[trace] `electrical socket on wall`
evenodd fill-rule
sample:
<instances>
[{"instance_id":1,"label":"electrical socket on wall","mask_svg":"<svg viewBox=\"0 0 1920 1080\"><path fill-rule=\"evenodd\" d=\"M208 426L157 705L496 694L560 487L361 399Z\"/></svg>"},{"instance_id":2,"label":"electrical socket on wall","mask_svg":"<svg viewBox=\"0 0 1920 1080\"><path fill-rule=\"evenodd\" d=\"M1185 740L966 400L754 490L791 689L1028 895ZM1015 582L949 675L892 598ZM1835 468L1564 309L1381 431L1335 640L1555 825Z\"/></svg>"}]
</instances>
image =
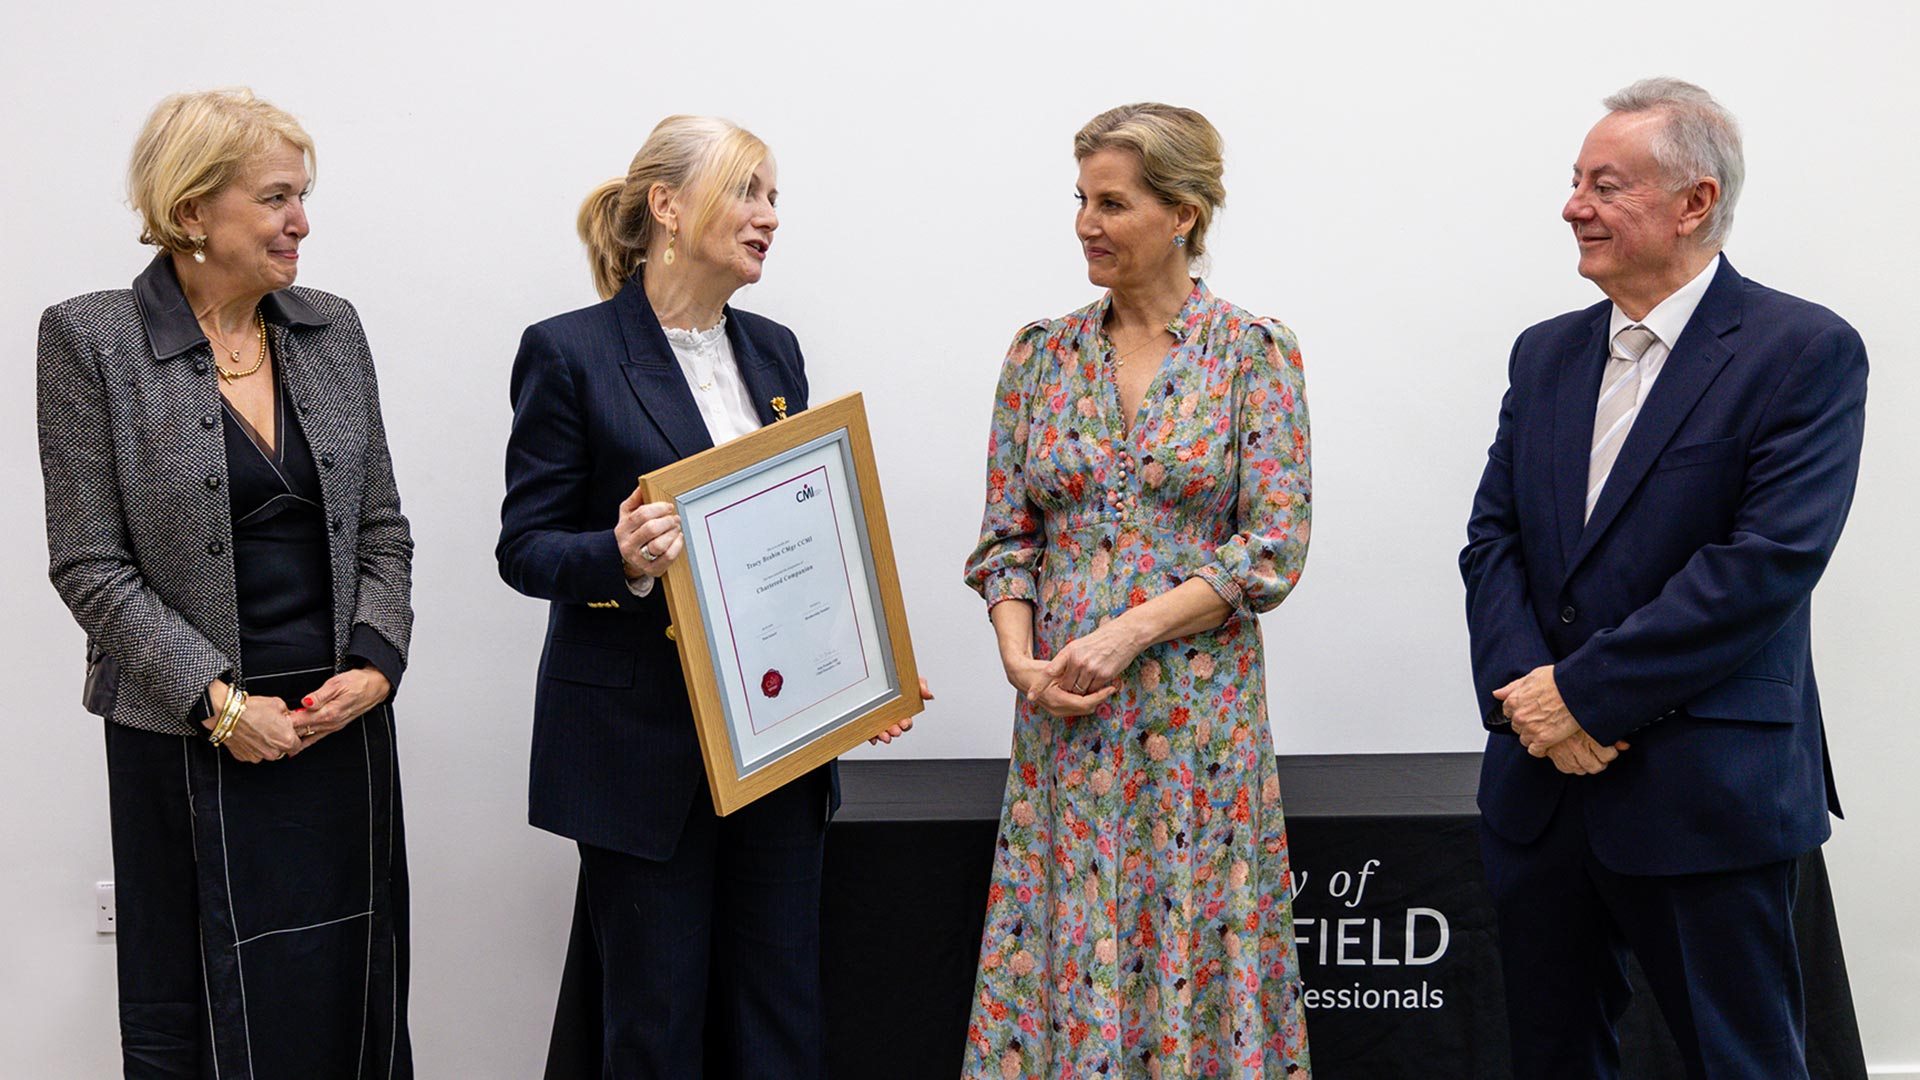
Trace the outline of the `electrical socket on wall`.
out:
<instances>
[{"instance_id":1,"label":"electrical socket on wall","mask_svg":"<svg viewBox=\"0 0 1920 1080\"><path fill-rule=\"evenodd\" d=\"M110 881L96 882L95 898L96 910L96 932L100 934L112 934L116 932L116 917L114 883Z\"/></svg>"}]
</instances>

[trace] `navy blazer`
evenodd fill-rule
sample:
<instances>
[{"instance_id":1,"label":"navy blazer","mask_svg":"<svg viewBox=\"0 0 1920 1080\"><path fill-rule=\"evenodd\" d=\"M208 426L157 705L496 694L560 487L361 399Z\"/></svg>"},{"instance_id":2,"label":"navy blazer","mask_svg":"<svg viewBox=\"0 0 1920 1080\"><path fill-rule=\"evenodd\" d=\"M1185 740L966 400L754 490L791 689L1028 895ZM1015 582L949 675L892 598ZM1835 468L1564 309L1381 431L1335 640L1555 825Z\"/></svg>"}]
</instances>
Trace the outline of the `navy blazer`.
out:
<instances>
[{"instance_id":1,"label":"navy blazer","mask_svg":"<svg viewBox=\"0 0 1920 1080\"><path fill-rule=\"evenodd\" d=\"M639 599L628 588L613 530L620 503L633 492L639 475L711 447L711 436L636 274L612 300L536 323L525 331L511 375L513 423L506 456L506 488L497 558L503 580L524 594L552 602L536 692L528 816L532 825L593 845L656 860L672 855L693 799L705 791L703 763L661 587ZM808 390L800 348L792 332L771 320L727 307L727 337L762 424L776 420L771 400L783 396L794 413L806 407Z\"/></svg>"},{"instance_id":2,"label":"navy blazer","mask_svg":"<svg viewBox=\"0 0 1920 1080\"><path fill-rule=\"evenodd\" d=\"M1461 555L1479 710L1489 729L1478 802L1488 827L1522 845L1542 835L1568 782L1586 785L1584 807L1591 849L1604 865L1627 874L1675 874L1749 866L1797 855L1822 843L1839 808L1827 755L1810 648L1810 596L1838 540L1852 500L1864 428L1868 360L1859 334L1833 312L1746 280L1724 259L1638 414L1588 522L1582 522L1595 407L1608 352L1609 302L1525 330L1513 346L1507 391ZM1549 663L1573 717L1601 744L1627 739L1632 746L1597 777L1569 777L1528 753L1504 726L1492 690Z\"/></svg>"}]
</instances>

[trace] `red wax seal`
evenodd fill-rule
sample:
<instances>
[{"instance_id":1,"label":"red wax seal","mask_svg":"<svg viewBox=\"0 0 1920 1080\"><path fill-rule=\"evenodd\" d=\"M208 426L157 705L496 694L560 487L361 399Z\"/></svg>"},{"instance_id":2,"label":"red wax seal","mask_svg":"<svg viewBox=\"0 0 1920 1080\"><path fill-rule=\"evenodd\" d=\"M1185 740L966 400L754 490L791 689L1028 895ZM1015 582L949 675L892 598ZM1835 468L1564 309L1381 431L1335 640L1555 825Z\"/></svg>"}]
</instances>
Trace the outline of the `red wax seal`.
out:
<instances>
[{"instance_id":1,"label":"red wax seal","mask_svg":"<svg viewBox=\"0 0 1920 1080\"><path fill-rule=\"evenodd\" d=\"M761 682L761 688L763 695L769 698L777 697L781 691L785 680L777 669L769 669L763 676Z\"/></svg>"}]
</instances>

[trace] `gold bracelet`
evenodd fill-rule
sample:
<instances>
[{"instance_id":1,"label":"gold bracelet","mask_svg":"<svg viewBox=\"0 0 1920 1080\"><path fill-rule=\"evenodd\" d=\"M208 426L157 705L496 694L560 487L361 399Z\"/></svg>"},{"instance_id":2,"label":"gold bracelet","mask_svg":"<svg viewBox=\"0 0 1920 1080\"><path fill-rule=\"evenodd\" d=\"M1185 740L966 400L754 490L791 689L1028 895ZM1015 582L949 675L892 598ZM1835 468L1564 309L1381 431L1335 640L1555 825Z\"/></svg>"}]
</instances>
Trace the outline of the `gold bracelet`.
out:
<instances>
[{"instance_id":1,"label":"gold bracelet","mask_svg":"<svg viewBox=\"0 0 1920 1080\"><path fill-rule=\"evenodd\" d=\"M213 717L213 724L208 738L213 745L218 746L223 742L228 732L223 732L223 727L228 721L228 716L238 691L238 687L230 686L226 700Z\"/></svg>"},{"instance_id":2,"label":"gold bracelet","mask_svg":"<svg viewBox=\"0 0 1920 1080\"><path fill-rule=\"evenodd\" d=\"M232 734L245 710L249 696L246 691L236 688L230 692L228 701L217 729L218 741L216 745L223 744Z\"/></svg>"},{"instance_id":3,"label":"gold bracelet","mask_svg":"<svg viewBox=\"0 0 1920 1080\"><path fill-rule=\"evenodd\" d=\"M211 707L211 691L206 695L210 710L209 738L215 745L219 744L220 738L219 731L228 706L232 701L238 686L229 683L228 695L220 707Z\"/></svg>"},{"instance_id":4,"label":"gold bracelet","mask_svg":"<svg viewBox=\"0 0 1920 1080\"><path fill-rule=\"evenodd\" d=\"M222 745L230 736L244 710L247 698L246 692L236 686L230 689L229 694L210 735L210 740L214 746Z\"/></svg>"},{"instance_id":5,"label":"gold bracelet","mask_svg":"<svg viewBox=\"0 0 1920 1080\"><path fill-rule=\"evenodd\" d=\"M250 699L249 694L243 689L237 689L229 696L229 708L222 727L222 743L230 737L244 713Z\"/></svg>"}]
</instances>

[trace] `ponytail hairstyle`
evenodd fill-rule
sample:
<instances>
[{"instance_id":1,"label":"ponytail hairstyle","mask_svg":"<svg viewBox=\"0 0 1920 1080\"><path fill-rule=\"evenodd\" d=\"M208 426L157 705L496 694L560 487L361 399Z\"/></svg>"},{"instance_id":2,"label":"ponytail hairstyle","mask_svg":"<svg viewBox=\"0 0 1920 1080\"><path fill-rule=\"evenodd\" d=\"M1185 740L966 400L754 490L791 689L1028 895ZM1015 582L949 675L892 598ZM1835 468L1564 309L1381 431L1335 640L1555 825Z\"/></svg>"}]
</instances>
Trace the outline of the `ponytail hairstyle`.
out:
<instances>
[{"instance_id":1,"label":"ponytail hairstyle","mask_svg":"<svg viewBox=\"0 0 1920 1080\"><path fill-rule=\"evenodd\" d=\"M602 299L611 299L646 261L648 248L661 230L648 201L655 185L698 198L693 217L683 226L688 245L694 245L724 199L745 189L757 168L771 156L765 142L732 122L714 117L674 115L659 122L634 157L626 175L599 185L586 198L577 217L577 232L586 246L595 286Z\"/></svg>"}]
</instances>

